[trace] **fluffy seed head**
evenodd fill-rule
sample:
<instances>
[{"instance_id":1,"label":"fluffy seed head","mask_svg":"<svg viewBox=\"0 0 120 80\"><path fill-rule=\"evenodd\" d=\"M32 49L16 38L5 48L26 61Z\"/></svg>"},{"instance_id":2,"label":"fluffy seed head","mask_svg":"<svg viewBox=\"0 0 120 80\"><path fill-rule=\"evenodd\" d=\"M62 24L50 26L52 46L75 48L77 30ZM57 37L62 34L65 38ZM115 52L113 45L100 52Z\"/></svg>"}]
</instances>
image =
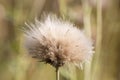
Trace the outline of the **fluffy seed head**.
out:
<instances>
[{"instance_id":1,"label":"fluffy seed head","mask_svg":"<svg viewBox=\"0 0 120 80\"><path fill-rule=\"evenodd\" d=\"M23 31L25 31L25 47L28 51L29 54L34 58L39 60L40 61L44 61L42 62L48 63L55 67L59 67L64 65L65 64L70 63L74 63L76 65L80 65L80 64L90 60L92 56L93 51L91 50L93 49L91 41L84 35L84 33L71 23L67 21L60 19L55 16L51 15L49 15L44 19L46 20L39 22L41 21L36 20L35 23L36 24L29 24L31 25L26 24L28 29Z\"/></svg>"}]
</instances>

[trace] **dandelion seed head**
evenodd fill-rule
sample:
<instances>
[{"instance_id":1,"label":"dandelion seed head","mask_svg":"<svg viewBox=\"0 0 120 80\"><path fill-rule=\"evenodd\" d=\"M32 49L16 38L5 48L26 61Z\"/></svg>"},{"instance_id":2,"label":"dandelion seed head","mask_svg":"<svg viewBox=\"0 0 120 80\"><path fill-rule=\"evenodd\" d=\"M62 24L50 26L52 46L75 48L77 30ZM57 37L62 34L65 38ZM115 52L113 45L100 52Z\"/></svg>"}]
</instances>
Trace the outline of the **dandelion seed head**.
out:
<instances>
[{"instance_id":1,"label":"dandelion seed head","mask_svg":"<svg viewBox=\"0 0 120 80\"><path fill-rule=\"evenodd\" d=\"M93 52L93 49L91 40L86 37L82 30L80 30L73 24L68 21L63 20L58 18L54 15L49 15L43 20L45 21L41 21L35 20L35 24L27 24L25 25L29 28L26 30L26 29L24 30L25 34L25 47L30 55L34 58L40 61L42 61L46 63L48 63L55 67L60 67L64 65L65 64L72 63L78 66L85 62L90 60L92 56Z\"/></svg>"}]
</instances>

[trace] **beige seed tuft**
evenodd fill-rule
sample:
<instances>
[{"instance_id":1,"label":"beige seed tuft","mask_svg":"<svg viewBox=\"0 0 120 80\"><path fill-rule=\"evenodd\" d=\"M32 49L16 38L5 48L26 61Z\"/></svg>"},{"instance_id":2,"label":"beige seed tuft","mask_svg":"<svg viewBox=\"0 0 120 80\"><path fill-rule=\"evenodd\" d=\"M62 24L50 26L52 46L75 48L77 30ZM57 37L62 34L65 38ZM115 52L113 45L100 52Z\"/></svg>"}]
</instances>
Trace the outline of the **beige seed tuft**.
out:
<instances>
[{"instance_id":1,"label":"beige seed tuft","mask_svg":"<svg viewBox=\"0 0 120 80\"><path fill-rule=\"evenodd\" d=\"M60 19L55 16L51 15L48 15L45 19L45 20L41 22L37 20L36 19L35 24L29 24L31 25L26 24L28 28L27 30L24 30L25 34L25 47L30 55L34 58L39 60L40 61L44 61L42 62L48 63L55 67L59 67L63 66L63 65L68 63L72 63L78 66L80 64L90 60L92 56L93 52L92 42L86 37L84 33L71 23L67 21Z\"/></svg>"}]
</instances>

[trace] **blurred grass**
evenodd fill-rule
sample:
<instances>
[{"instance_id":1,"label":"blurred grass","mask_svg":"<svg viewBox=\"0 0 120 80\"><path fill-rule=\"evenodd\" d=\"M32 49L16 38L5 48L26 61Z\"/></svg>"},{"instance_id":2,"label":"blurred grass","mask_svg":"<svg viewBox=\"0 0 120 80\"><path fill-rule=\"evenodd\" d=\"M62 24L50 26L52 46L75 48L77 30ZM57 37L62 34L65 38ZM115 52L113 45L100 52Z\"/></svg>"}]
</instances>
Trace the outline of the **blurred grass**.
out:
<instances>
[{"instance_id":1,"label":"blurred grass","mask_svg":"<svg viewBox=\"0 0 120 80\"><path fill-rule=\"evenodd\" d=\"M66 68L61 68L61 74L60 76L61 80L120 80L120 53L119 55L120 49L119 51L120 45L120 36L119 38L120 30L120 15L119 17L120 11L120 1L118 0L101 0L103 1L98 0L96 5L94 1L95 0L0 0L0 80L51 80L55 80L55 69L49 65L47 65L43 63L39 63L31 59L27 54L24 49L22 45L22 33L19 29L24 26L24 22L29 21L34 21L35 16L36 17L40 18L42 13L46 12L47 13L52 12L60 16L64 16L64 18L68 18L76 24L79 28L84 29L87 35L93 39L95 47L96 52L94 55L93 59L89 64L85 64L83 70L74 67L70 67L71 72L70 70L69 72ZM106 3L103 2L106 1Z\"/></svg>"}]
</instances>

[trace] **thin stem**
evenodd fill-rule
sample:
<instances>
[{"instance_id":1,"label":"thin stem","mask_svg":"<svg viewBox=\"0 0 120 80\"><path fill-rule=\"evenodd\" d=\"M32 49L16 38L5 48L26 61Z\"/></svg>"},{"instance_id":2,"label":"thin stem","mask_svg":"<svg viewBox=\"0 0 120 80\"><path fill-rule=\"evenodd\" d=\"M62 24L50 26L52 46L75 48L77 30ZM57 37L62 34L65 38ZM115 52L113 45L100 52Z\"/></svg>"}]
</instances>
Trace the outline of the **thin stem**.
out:
<instances>
[{"instance_id":1,"label":"thin stem","mask_svg":"<svg viewBox=\"0 0 120 80\"><path fill-rule=\"evenodd\" d=\"M59 68L57 66L56 71L56 80L59 80Z\"/></svg>"}]
</instances>

